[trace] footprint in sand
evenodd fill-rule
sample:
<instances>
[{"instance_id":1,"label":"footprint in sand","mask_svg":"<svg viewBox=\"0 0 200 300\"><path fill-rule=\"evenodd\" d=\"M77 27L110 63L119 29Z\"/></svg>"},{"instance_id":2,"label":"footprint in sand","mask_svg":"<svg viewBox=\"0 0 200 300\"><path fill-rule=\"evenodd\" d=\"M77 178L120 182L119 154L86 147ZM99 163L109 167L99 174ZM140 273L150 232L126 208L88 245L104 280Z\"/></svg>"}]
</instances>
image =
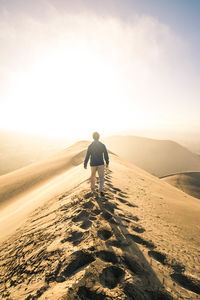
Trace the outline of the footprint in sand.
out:
<instances>
[{"instance_id":1,"label":"footprint in sand","mask_svg":"<svg viewBox=\"0 0 200 300\"><path fill-rule=\"evenodd\" d=\"M108 186L108 184L112 185L112 179L107 177L106 179L105 177L105 182Z\"/></svg>"},{"instance_id":2,"label":"footprint in sand","mask_svg":"<svg viewBox=\"0 0 200 300\"><path fill-rule=\"evenodd\" d=\"M88 231L86 232L72 231L69 237L62 240L60 241L63 243L68 242L72 242L74 246L78 245L82 241L85 236L86 238L86 234L87 236L89 232Z\"/></svg>"},{"instance_id":3,"label":"footprint in sand","mask_svg":"<svg viewBox=\"0 0 200 300\"><path fill-rule=\"evenodd\" d=\"M73 220L71 221L75 222L79 222L85 220L83 219L88 219L89 217L89 213L85 210L81 210L79 214L71 219Z\"/></svg>"},{"instance_id":4,"label":"footprint in sand","mask_svg":"<svg viewBox=\"0 0 200 300\"><path fill-rule=\"evenodd\" d=\"M122 203L130 207L137 208L138 208L138 206L131 203L127 201L120 197L116 197L117 200Z\"/></svg>"},{"instance_id":5,"label":"footprint in sand","mask_svg":"<svg viewBox=\"0 0 200 300\"><path fill-rule=\"evenodd\" d=\"M84 220L81 225L80 227L83 229L87 229L91 227L92 223L90 220Z\"/></svg>"},{"instance_id":6,"label":"footprint in sand","mask_svg":"<svg viewBox=\"0 0 200 300\"><path fill-rule=\"evenodd\" d=\"M112 188L114 186L110 183L106 183L106 185Z\"/></svg>"},{"instance_id":7,"label":"footprint in sand","mask_svg":"<svg viewBox=\"0 0 200 300\"><path fill-rule=\"evenodd\" d=\"M120 192L121 190L118 188L114 187L112 183L106 182L106 184L108 188L108 189L112 194L116 194Z\"/></svg>"},{"instance_id":8,"label":"footprint in sand","mask_svg":"<svg viewBox=\"0 0 200 300\"><path fill-rule=\"evenodd\" d=\"M90 192L84 195L85 200L86 199L88 199L92 197L93 196L91 192Z\"/></svg>"},{"instance_id":9,"label":"footprint in sand","mask_svg":"<svg viewBox=\"0 0 200 300\"><path fill-rule=\"evenodd\" d=\"M184 288L193 292L200 295L200 280L197 279L192 277L193 276L188 276L181 273L174 273L170 275L173 281L174 281L178 284Z\"/></svg>"},{"instance_id":10,"label":"footprint in sand","mask_svg":"<svg viewBox=\"0 0 200 300\"><path fill-rule=\"evenodd\" d=\"M118 259L116 255L113 251L109 251L104 250L97 252L96 251L96 256L102 260L106 262L110 262L114 264L118 262Z\"/></svg>"},{"instance_id":11,"label":"footprint in sand","mask_svg":"<svg viewBox=\"0 0 200 300\"><path fill-rule=\"evenodd\" d=\"M197 279L192 277L193 276L188 276L182 273L183 272L185 271L185 267L182 265L178 263L170 264L168 261L166 254L160 253L162 252L154 251L153 250L148 252L148 255L152 257L164 265L167 265L171 267L171 268L176 272L170 275L173 281L174 281L181 286L186 289L198 294L200 294L200 280Z\"/></svg>"},{"instance_id":12,"label":"footprint in sand","mask_svg":"<svg viewBox=\"0 0 200 300\"><path fill-rule=\"evenodd\" d=\"M120 224L116 221L115 220L112 215L108 212L107 211L103 211L101 215L103 219L104 219L110 223L113 224L118 225Z\"/></svg>"},{"instance_id":13,"label":"footprint in sand","mask_svg":"<svg viewBox=\"0 0 200 300\"><path fill-rule=\"evenodd\" d=\"M99 278L100 278L100 282L103 286L108 288L111 289L115 288L120 282L123 278L125 274L125 272L120 268L116 266L109 266L111 267L104 268Z\"/></svg>"},{"instance_id":14,"label":"footprint in sand","mask_svg":"<svg viewBox=\"0 0 200 300\"><path fill-rule=\"evenodd\" d=\"M164 265L166 265L166 254L160 253L162 252L155 251L151 250L153 251L148 251L148 255L151 257L152 257L159 262Z\"/></svg>"},{"instance_id":15,"label":"footprint in sand","mask_svg":"<svg viewBox=\"0 0 200 300\"><path fill-rule=\"evenodd\" d=\"M121 220L127 223L131 223L131 221L130 220L125 218L121 218Z\"/></svg>"},{"instance_id":16,"label":"footprint in sand","mask_svg":"<svg viewBox=\"0 0 200 300\"><path fill-rule=\"evenodd\" d=\"M118 216L119 216L123 219L122 220L127 222L130 223L131 221L132 220L136 222L138 222L140 219L136 216L135 216L128 214L124 215L126 214L119 213Z\"/></svg>"},{"instance_id":17,"label":"footprint in sand","mask_svg":"<svg viewBox=\"0 0 200 300\"><path fill-rule=\"evenodd\" d=\"M121 191L122 192L118 193L118 196L124 198L129 198L127 197L129 196Z\"/></svg>"},{"instance_id":18,"label":"footprint in sand","mask_svg":"<svg viewBox=\"0 0 200 300\"><path fill-rule=\"evenodd\" d=\"M138 222L140 219L136 216L131 216L133 215L129 216L126 217L128 217L132 220Z\"/></svg>"},{"instance_id":19,"label":"footprint in sand","mask_svg":"<svg viewBox=\"0 0 200 300\"><path fill-rule=\"evenodd\" d=\"M127 237L128 237L133 240L133 241L146 247L150 249L156 248L155 247L155 245L151 242L147 241L139 236L138 235L128 234L127 233Z\"/></svg>"},{"instance_id":20,"label":"footprint in sand","mask_svg":"<svg viewBox=\"0 0 200 300\"><path fill-rule=\"evenodd\" d=\"M98 233L98 237L105 241L106 240L107 240L114 234L112 232L106 229L100 229L99 231L98 229L97 235Z\"/></svg>"},{"instance_id":21,"label":"footprint in sand","mask_svg":"<svg viewBox=\"0 0 200 300\"><path fill-rule=\"evenodd\" d=\"M84 286L80 286L82 287L79 287L77 294L79 297L79 299L84 300L90 299L99 300L103 300L107 297L106 296L100 293L96 293L95 291L92 291L88 288Z\"/></svg>"},{"instance_id":22,"label":"footprint in sand","mask_svg":"<svg viewBox=\"0 0 200 300\"><path fill-rule=\"evenodd\" d=\"M105 211L103 211L101 215L105 220L108 220L112 218L112 216L109 212Z\"/></svg>"},{"instance_id":23,"label":"footprint in sand","mask_svg":"<svg viewBox=\"0 0 200 300\"><path fill-rule=\"evenodd\" d=\"M85 267L94 261L95 259L93 255L83 250L81 250L73 253L66 261L64 269L61 269L61 271L56 280L56 281L61 282L66 280L66 278L70 277L76 273L82 268Z\"/></svg>"},{"instance_id":24,"label":"footprint in sand","mask_svg":"<svg viewBox=\"0 0 200 300\"><path fill-rule=\"evenodd\" d=\"M131 229L136 232L138 233L142 233L146 231L145 230L143 227L139 226L131 225Z\"/></svg>"},{"instance_id":25,"label":"footprint in sand","mask_svg":"<svg viewBox=\"0 0 200 300\"><path fill-rule=\"evenodd\" d=\"M94 207L94 203L91 201L87 201L89 202L85 202L83 205L83 206L86 210L87 208L92 209Z\"/></svg>"},{"instance_id":26,"label":"footprint in sand","mask_svg":"<svg viewBox=\"0 0 200 300\"><path fill-rule=\"evenodd\" d=\"M107 202L104 204L104 208L109 211L109 212L114 213L115 208L117 208L117 205L112 203Z\"/></svg>"},{"instance_id":27,"label":"footprint in sand","mask_svg":"<svg viewBox=\"0 0 200 300\"><path fill-rule=\"evenodd\" d=\"M115 188L117 187L112 186L112 189L117 192L122 192L120 188Z\"/></svg>"},{"instance_id":28,"label":"footprint in sand","mask_svg":"<svg viewBox=\"0 0 200 300\"><path fill-rule=\"evenodd\" d=\"M179 263L175 262L176 263L172 262L174 263L170 264L171 268L173 269L175 273L180 273L185 272L185 266Z\"/></svg>"},{"instance_id":29,"label":"footprint in sand","mask_svg":"<svg viewBox=\"0 0 200 300\"><path fill-rule=\"evenodd\" d=\"M134 204L132 204L128 202L125 204L130 207L137 208L138 208L138 206Z\"/></svg>"},{"instance_id":30,"label":"footprint in sand","mask_svg":"<svg viewBox=\"0 0 200 300\"><path fill-rule=\"evenodd\" d=\"M112 183L111 179L105 179L105 183L107 184L111 184Z\"/></svg>"},{"instance_id":31,"label":"footprint in sand","mask_svg":"<svg viewBox=\"0 0 200 300\"><path fill-rule=\"evenodd\" d=\"M173 258L173 263L170 263L169 259L166 254L162 253L158 251L150 250L152 251L148 251L148 255L152 257L159 262L164 265L166 265L170 267L174 270L175 273L181 273L185 271L185 267L181 264L177 262L176 261L175 263Z\"/></svg>"},{"instance_id":32,"label":"footprint in sand","mask_svg":"<svg viewBox=\"0 0 200 300\"><path fill-rule=\"evenodd\" d=\"M127 202L127 201L122 198L118 197L116 197L117 200L124 204L128 203Z\"/></svg>"}]
</instances>

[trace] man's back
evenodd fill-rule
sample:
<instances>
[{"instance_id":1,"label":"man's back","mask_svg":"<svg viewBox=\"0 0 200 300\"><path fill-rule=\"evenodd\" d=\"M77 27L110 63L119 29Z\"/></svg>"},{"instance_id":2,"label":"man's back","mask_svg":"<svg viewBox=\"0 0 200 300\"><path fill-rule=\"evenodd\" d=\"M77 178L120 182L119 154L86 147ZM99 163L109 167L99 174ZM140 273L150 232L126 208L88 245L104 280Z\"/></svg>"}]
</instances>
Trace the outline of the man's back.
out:
<instances>
[{"instance_id":1,"label":"man's back","mask_svg":"<svg viewBox=\"0 0 200 300\"><path fill-rule=\"evenodd\" d=\"M93 166L104 165L104 158L107 164L109 163L109 162L107 150L104 144L97 140L98 141L93 141L88 147L88 148L84 164L87 165L87 163L90 157L90 165Z\"/></svg>"}]
</instances>

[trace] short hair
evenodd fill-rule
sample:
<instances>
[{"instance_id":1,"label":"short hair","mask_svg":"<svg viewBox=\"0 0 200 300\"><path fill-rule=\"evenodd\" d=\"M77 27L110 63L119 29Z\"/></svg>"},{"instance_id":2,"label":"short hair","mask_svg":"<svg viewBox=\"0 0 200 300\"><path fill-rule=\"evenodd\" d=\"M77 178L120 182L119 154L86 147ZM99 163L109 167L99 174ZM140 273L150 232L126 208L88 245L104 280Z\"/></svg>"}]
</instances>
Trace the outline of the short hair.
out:
<instances>
[{"instance_id":1,"label":"short hair","mask_svg":"<svg viewBox=\"0 0 200 300\"><path fill-rule=\"evenodd\" d=\"M94 140L98 140L100 136L101 135L97 132L94 132L92 136Z\"/></svg>"}]
</instances>

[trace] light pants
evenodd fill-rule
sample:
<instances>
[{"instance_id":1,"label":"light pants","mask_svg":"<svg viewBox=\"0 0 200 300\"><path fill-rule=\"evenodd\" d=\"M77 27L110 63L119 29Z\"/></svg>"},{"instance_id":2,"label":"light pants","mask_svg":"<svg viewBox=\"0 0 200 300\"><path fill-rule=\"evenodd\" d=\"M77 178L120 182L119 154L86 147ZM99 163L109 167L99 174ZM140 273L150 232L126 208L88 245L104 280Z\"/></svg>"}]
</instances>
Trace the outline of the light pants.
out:
<instances>
[{"instance_id":1,"label":"light pants","mask_svg":"<svg viewBox=\"0 0 200 300\"><path fill-rule=\"evenodd\" d=\"M99 192L102 192L103 191L104 179L104 165L101 165L97 166L91 166L91 190L94 191L95 189L96 173L97 170L99 177Z\"/></svg>"}]
</instances>

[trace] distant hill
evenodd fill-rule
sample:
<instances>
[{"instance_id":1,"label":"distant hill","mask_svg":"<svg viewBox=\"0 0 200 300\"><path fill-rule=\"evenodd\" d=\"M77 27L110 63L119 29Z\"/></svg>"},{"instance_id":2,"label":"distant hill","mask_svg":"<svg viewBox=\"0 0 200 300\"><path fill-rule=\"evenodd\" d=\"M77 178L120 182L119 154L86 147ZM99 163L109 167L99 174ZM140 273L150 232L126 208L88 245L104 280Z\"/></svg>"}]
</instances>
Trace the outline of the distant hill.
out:
<instances>
[{"instance_id":1,"label":"distant hill","mask_svg":"<svg viewBox=\"0 0 200 300\"><path fill-rule=\"evenodd\" d=\"M165 177L162 180L174 186L188 194L196 198L200 199L200 172L187 172L189 173L184 173L172 175Z\"/></svg>"},{"instance_id":2,"label":"distant hill","mask_svg":"<svg viewBox=\"0 0 200 300\"><path fill-rule=\"evenodd\" d=\"M200 156L190 151L186 148L182 146L175 142L168 140L161 140L151 139L143 137L129 136L112 136L104 139L104 141L109 149L123 158L133 163L139 167L156 176L160 177L173 174L187 172L200 171Z\"/></svg>"},{"instance_id":3,"label":"distant hill","mask_svg":"<svg viewBox=\"0 0 200 300\"><path fill-rule=\"evenodd\" d=\"M0 175L2 175L18 169L22 167L26 166L30 164L46 158L56 153L64 148L68 146L72 143L70 140L62 139L50 138L46 138L34 135L13 132L0 130Z\"/></svg>"}]
</instances>

